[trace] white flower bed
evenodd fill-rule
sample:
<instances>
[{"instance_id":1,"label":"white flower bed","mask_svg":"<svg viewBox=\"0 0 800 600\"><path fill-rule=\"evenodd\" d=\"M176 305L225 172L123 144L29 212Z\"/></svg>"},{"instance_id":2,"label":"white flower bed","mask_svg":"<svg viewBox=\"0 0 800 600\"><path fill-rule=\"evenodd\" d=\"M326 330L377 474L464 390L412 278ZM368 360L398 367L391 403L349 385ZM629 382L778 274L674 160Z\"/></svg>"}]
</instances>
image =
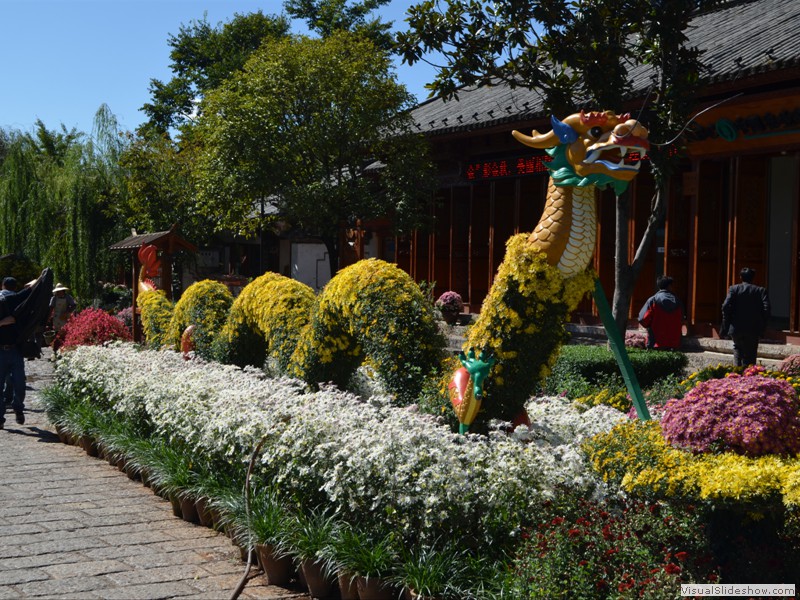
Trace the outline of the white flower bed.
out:
<instances>
[{"instance_id":1,"label":"white flower bed","mask_svg":"<svg viewBox=\"0 0 800 600\"><path fill-rule=\"evenodd\" d=\"M232 462L245 462L256 445L265 437L260 475L308 503L327 502L345 517L357 518L362 523L398 527L434 537L455 527L475 529L503 514L506 535L514 531L520 517L533 509L537 501L552 494L555 486L567 485L589 494L597 485L578 446L585 436L609 429L625 416L604 406L581 413L566 400L555 398L530 403L528 408L533 424L530 431L522 426L512 436L497 432L487 438L475 435L461 436L412 409L392 407L373 398L367 402L331 387L313 393L297 380L268 378L260 371L195 360L186 362L179 353L142 350L126 343L107 347L85 346L64 354L57 364L57 384L107 402L116 410L134 419L148 418L161 436L183 440L197 454L217 456Z\"/></svg>"}]
</instances>

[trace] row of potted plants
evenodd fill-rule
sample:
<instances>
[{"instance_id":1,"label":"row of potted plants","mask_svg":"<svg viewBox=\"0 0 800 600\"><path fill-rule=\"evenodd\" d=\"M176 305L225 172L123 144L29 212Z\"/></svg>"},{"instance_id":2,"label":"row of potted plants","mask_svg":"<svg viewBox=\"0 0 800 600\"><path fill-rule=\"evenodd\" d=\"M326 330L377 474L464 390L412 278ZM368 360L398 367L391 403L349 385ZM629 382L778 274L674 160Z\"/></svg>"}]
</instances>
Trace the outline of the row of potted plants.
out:
<instances>
[{"instance_id":1,"label":"row of potted plants","mask_svg":"<svg viewBox=\"0 0 800 600\"><path fill-rule=\"evenodd\" d=\"M602 494L602 486L578 451L581 439L627 418L608 406L580 412L560 398L538 403L537 427L510 435L498 430L489 436L457 436L435 418L392 405L387 397L360 398L332 388L311 391L295 380L267 378L256 370L183 359L178 353L146 351L128 343L107 347L80 347L61 356L57 363L56 386L47 393L50 421L75 437L90 436L103 444L105 454L122 458L126 467L179 506L203 504L197 518L211 509L211 522L221 526L244 547L260 547L271 546L298 565L314 562L346 580L387 582L395 594L404 589L427 598L461 598L502 596L509 564L523 528L560 487L570 487L583 495ZM250 511L242 493L247 460L256 446L261 446L252 474Z\"/></svg>"}]
</instances>

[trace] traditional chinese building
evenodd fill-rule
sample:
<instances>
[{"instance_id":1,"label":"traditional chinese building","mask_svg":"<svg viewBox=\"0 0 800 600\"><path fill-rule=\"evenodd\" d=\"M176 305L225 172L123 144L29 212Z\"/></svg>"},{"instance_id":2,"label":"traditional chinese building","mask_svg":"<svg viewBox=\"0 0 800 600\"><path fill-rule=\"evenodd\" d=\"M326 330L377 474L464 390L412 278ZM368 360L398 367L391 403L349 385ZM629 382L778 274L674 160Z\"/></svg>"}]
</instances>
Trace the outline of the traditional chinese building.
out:
<instances>
[{"instance_id":1,"label":"traditional chinese building","mask_svg":"<svg viewBox=\"0 0 800 600\"><path fill-rule=\"evenodd\" d=\"M697 113L722 102L699 116L692 125L688 155L681 172L672 181L665 226L658 234L632 298L631 316L654 290L655 276L665 272L675 279L674 289L686 305L690 334L715 336L720 320L720 307L729 285L737 282L739 270L745 265L757 269L756 283L768 286L774 311L768 338L797 342L800 337L800 120L800 6L799 0L757 0L725 3L717 10L695 16L688 32L689 44L703 50L702 59L710 69L697 102ZM436 231L382 242L380 256L392 258L418 280L436 281L436 294L452 288L462 294L471 311L477 313L503 257L506 240L514 233L531 231L542 213L548 177L544 164L547 155L520 145L510 135L512 129L547 131L551 127L538 93L501 86L463 90L456 101L431 100L418 106L413 113L419 130L430 139L441 179L434 210ZM594 265L609 295L614 286L615 197L609 193L598 194L599 230ZM655 183L645 167L631 185L630 256L641 238L649 213ZM636 114L648 82L645 73L631 75L641 94L639 102L621 108ZM587 302L576 318L591 319L591 305Z\"/></svg>"}]
</instances>

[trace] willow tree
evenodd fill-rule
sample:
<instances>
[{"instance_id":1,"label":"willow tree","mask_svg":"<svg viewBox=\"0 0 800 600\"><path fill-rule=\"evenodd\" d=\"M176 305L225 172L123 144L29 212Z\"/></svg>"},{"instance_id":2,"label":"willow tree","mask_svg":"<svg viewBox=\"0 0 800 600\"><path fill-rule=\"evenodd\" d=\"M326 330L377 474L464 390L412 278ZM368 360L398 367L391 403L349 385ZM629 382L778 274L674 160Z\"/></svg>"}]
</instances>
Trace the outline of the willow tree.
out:
<instances>
[{"instance_id":1,"label":"willow tree","mask_svg":"<svg viewBox=\"0 0 800 600\"><path fill-rule=\"evenodd\" d=\"M125 188L118 165L119 153L123 142L117 130L116 120L104 105L96 114L94 131L90 135L67 129L62 125L60 130L49 130L39 119L32 132L11 131L6 133L7 144L0 168L0 252L21 254L41 264L52 267L61 282L68 283L78 296L91 298L99 280L109 279L114 273L114 264L121 258L109 254L107 247L125 233L123 227L114 221L111 207L124 192Z\"/></svg>"}]
</instances>

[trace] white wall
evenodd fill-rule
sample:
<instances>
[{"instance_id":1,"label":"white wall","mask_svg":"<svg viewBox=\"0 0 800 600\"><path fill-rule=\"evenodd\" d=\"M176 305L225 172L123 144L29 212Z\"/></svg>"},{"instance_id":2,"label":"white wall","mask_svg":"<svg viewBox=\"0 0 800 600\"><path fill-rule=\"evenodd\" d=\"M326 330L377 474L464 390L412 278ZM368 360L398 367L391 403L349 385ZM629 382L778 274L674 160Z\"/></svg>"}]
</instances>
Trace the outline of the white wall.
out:
<instances>
[{"instance_id":1,"label":"white wall","mask_svg":"<svg viewBox=\"0 0 800 600\"><path fill-rule=\"evenodd\" d=\"M291 277L308 285L318 291L324 287L331 278L328 254L325 245L320 243L291 243Z\"/></svg>"}]
</instances>

